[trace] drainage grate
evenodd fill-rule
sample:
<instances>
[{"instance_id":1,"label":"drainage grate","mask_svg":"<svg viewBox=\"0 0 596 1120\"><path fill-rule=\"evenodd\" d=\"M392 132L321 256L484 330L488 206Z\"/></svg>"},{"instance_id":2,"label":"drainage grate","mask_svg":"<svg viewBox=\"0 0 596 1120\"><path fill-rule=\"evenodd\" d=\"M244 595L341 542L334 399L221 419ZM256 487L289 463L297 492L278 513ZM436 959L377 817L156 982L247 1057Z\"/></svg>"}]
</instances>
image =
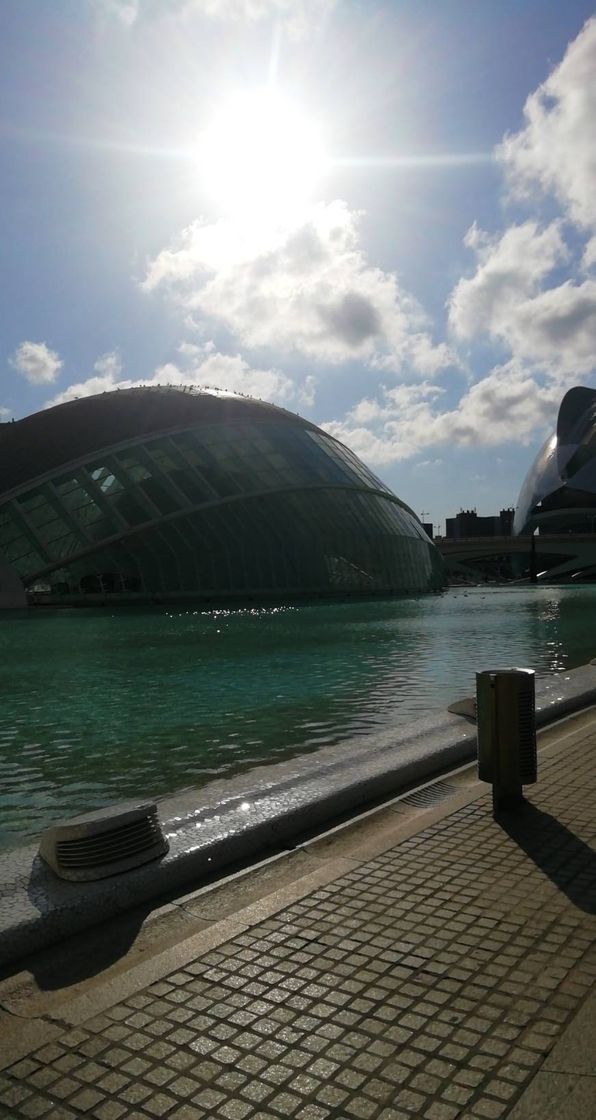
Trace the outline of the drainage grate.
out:
<instances>
[{"instance_id":1,"label":"drainage grate","mask_svg":"<svg viewBox=\"0 0 596 1120\"><path fill-rule=\"evenodd\" d=\"M79 817L52 827L43 834L40 845L40 855L61 878L81 881L102 878L128 870L157 858L167 852L168 844L162 833L155 803L116 806Z\"/></svg>"},{"instance_id":2,"label":"drainage grate","mask_svg":"<svg viewBox=\"0 0 596 1120\"><path fill-rule=\"evenodd\" d=\"M436 804L447 798L456 792L458 788L455 784L444 780L440 780L436 782L417 790L416 790L400 799L400 804L418 808L426 808Z\"/></svg>"}]
</instances>

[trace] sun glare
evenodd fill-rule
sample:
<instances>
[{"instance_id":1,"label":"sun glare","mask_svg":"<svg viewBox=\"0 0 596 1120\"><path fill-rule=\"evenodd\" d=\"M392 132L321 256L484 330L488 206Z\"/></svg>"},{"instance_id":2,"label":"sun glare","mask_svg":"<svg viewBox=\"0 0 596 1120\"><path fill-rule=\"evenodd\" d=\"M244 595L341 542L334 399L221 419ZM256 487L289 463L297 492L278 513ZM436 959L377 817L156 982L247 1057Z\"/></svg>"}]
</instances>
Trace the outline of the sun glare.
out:
<instances>
[{"instance_id":1,"label":"sun glare","mask_svg":"<svg viewBox=\"0 0 596 1120\"><path fill-rule=\"evenodd\" d=\"M308 202L324 166L323 149L316 128L291 105L272 93L265 91L248 93L234 99L221 109L201 137L198 152L200 171L204 186L220 210L235 215L276 216L293 213Z\"/></svg>"}]
</instances>

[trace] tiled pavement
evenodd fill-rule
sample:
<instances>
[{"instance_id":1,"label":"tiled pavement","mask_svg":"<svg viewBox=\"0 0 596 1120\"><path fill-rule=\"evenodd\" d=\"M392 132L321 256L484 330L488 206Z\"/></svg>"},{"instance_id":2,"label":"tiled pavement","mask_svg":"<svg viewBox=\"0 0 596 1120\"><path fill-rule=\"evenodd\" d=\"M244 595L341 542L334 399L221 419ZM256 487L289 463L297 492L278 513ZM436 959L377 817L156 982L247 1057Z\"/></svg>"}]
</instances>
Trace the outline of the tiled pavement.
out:
<instances>
[{"instance_id":1,"label":"tiled pavement","mask_svg":"<svg viewBox=\"0 0 596 1120\"><path fill-rule=\"evenodd\" d=\"M552 1116L544 1104L525 1108L527 1085L553 1099L564 1064L534 1078L568 1026L589 995L596 970L596 853L596 727L594 723L540 760L541 780L530 792L533 804L506 826L492 820L487 794L471 785L472 799L458 808L446 801L440 818L360 863L261 921L132 994L38 1048L0 1073L0 1117L118 1120L125 1118L181 1120L371 1120L497 1120L512 1113L515 1117ZM566 1100L581 1081L576 1117L596 1117L596 1068L567 1073ZM595 1031L596 1008L582 1032L582 1038Z\"/></svg>"}]
</instances>

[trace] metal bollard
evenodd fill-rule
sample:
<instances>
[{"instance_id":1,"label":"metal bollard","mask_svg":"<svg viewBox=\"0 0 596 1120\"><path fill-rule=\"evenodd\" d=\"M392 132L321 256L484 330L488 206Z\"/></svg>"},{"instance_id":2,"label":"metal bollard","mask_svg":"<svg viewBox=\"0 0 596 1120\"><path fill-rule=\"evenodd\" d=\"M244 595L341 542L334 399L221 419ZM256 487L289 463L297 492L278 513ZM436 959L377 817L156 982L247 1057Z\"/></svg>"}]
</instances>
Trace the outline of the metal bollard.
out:
<instances>
[{"instance_id":1,"label":"metal bollard","mask_svg":"<svg viewBox=\"0 0 596 1120\"><path fill-rule=\"evenodd\" d=\"M488 670L476 673L478 759L478 777L482 780L493 784L493 810L495 814L502 810L512 809L524 802L522 786L537 781L537 756L535 722L535 674L533 670L516 668L494 671Z\"/></svg>"}]
</instances>

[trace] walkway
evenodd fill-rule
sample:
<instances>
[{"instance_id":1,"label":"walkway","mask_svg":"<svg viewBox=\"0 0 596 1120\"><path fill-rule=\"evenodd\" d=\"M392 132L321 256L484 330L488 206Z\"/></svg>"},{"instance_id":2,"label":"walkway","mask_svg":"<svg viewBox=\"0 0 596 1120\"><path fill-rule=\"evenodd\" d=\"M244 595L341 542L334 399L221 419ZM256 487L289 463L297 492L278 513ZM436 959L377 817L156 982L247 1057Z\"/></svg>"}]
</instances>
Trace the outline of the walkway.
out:
<instances>
[{"instance_id":1,"label":"walkway","mask_svg":"<svg viewBox=\"0 0 596 1120\"><path fill-rule=\"evenodd\" d=\"M478 562L497 561L516 554L524 556L531 568L533 555L536 561L536 570L547 569L549 579L558 578L563 575L593 568L596 562L596 535L592 533L547 533L543 527L537 536L511 536L454 538L438 538L434 541L441 552L450 572L474 570Z\"/></svg>"},{"instance_id":2,"label":"walkway","mask_svg":"<svg viewBox=\"0 0 596 1120\"><path fill-rule=\"evenodd\" d=\"M247 877L188 897L169 909L178 924L171 944L152 944L99 976L58 992L33 963L28 991L0 984L0 1003L7 1009L0 1023L0 1115L7 1118L178 1120L468 1120L593 1118L596 1114L596 998L590 994L596 970L596 855L592 847L596 832L596 716L591 711L542 735L539 784L530 788L531 802L521 815L499 823L492 820L487 793L469 769L442 782L433 791L395 802ZM180 935L181 911L196 923L191 937Z\"/></svg>"}]
</instances>

